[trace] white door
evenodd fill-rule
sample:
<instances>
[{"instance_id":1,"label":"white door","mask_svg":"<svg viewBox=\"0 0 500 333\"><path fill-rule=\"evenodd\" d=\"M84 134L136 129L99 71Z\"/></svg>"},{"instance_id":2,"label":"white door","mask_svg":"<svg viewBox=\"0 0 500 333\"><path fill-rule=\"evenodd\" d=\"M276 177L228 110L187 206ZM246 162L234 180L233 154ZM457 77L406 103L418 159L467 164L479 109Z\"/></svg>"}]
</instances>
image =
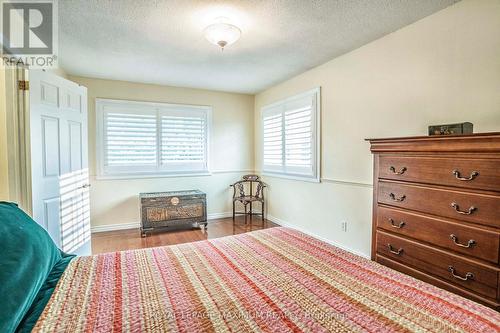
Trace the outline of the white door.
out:
<instances>
[{"instance_id":1,"label":"white door","mask_svg":"<svg viewBox=\"0 0 500 333\"><path fill-rule=\"evenodd\" d=\"M91 254L90 239L89 191L88 158L87 109L87 93L86 88L53 74L38 70L31 70L29 74L30 88L30 116L32 196L33 218L47 230L57 245L65 252L82 255Z\"/></svg>"}]
</instances>

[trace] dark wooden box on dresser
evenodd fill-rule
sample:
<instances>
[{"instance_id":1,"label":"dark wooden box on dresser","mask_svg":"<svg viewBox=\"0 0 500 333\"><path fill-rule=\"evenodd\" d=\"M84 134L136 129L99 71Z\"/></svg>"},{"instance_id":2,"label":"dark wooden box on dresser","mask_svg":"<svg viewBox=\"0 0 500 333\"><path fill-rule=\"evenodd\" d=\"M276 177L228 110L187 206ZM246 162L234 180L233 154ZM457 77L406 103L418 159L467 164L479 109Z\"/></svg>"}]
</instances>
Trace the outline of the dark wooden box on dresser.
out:
<instances>
[{"instance_id":1,"label":"dark wooden box on dresser","mask_svg":"<svg viewBox=\"0 0 500 333\"><path fill-rule=\"evenodd\" d=\"M440 287L500 310L500 267L499 263L500 221L500 132L455 136L436 136L378 139L369 139L374 157L374 182L372 260Z\"/></svg>"}]
</instances>

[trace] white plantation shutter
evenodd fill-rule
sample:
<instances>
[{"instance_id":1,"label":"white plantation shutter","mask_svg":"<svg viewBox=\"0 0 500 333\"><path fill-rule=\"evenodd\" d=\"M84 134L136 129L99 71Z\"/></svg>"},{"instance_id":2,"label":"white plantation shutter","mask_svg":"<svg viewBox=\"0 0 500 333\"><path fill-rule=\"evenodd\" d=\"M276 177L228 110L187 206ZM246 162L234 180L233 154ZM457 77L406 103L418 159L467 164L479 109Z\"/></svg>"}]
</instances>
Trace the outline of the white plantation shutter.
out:
<instances>
[{"instance_id":1,"label":"white plantation shutter","mask_svg":"<svg viewBox=\"0 0 500 333\"><path fill-rule=\"evenodd\" d=\"M164 111L160 117L161 125L161 139L160 164L164 169L179 170L185 169L194 170L202 170L206 169L207 161L207 114L203 112L174 112Z\"/></svg>"},{"instance_id":2,"label":"white plantation shutter","mask_svg":"<svg viewBox=\"0 0 500 333\"><path fill-rule=\"evenodd\" d=\"M208 129L210 108L206 107L168 104L109 100L99 99L96 104L98 127L99 168L101 176L119 176L139 174L184 174L208 171Z\"/></svg>"},{"instance_id":3,"label":"white plantation shutter","mask_svg":"<svg viewBox=\"0 0 500 333\"><path fill-rule=\"evenodd\" d=\"M274 114L270 113L263 116L263 132L264 152L264 156L263 158L264 164L270 168L280 169L283 165L283 158L282 154L283 150L282 125L283 127L282 120L283 117L281 113Z\"/></svg>"},{"instance_id":4,"label":"white plantation shutter","mask_svg":"<svg viewBox=\"0 0 500 333\"><path fill-rule=\"evenodd\" d=\"M262 115L263 139L263 171L273 174L289 176L295 178L319 180L319 89L304 93L273 104L273 105L263 108Z\"/></svg>"},{"instance_id":5,"label":"white plantation shutter","mask_svg":"<svg viewBox=\"0 0 500 333\"><path fill-rule=\"evenodd\" d=\"M152 114L134 114L110 111L104 114L104 128L105 166L156 166L157 135L156 128L156 116Z\"/></svg>"},{"instance_id":6,"label":"white plantation shutter","mask_svg":"<svg viewBox=\"0 0 500 333\"><path fill-rule=\"evenodd\" d=\"M315 124L313 122L313 109L314 105L312 96L306 96L295 100L285 103L284 119L285 137L285 164L287 172L292 172L309 175L313 173L313 153Z\"/></svg>"}]
</instances>

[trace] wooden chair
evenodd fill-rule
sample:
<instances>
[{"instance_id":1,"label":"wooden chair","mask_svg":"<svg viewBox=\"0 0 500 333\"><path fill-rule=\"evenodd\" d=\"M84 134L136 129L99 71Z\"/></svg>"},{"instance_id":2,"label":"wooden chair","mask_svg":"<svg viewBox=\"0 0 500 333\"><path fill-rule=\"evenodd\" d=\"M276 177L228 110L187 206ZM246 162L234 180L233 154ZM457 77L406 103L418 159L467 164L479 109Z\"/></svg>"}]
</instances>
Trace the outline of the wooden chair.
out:
<instances>
[{"instance_id":1,"label":"wooden chair","mask_svg":"<svg viewBox=\"0 0 500 333\"><path fill-rule=\"evenodd\" d=\"M246 216L261 215L263 222L264 220L264 213L265 209L264 196L264 188L267 186L260 180L258 175L246 175L242 177L242 180L236 182L229 187L233 187L233 197L232 201L233 205L233 220L235 219L235 215L240 214L245 214L245 224L246 222ZM253 202L260 202L261 206L261 213L253 213L252 208ZM235 207L238 201L244 205L244 212L236 212ZM249 205L249 212L247 212L247 205ZM249 189L248 193L244 190Z\"/></svg>"}]
</instances>

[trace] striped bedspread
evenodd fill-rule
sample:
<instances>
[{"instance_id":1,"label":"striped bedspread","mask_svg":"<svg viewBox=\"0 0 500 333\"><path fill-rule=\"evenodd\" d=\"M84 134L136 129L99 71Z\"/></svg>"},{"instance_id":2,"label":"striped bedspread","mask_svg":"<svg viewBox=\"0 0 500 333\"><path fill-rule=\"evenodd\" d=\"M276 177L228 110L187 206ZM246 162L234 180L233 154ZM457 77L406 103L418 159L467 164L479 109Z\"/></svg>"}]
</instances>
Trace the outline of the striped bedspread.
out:
<instances>
[{"instance_id":1,"label":"striped bedspread","mask_svg":"<svg viewBox=\"0 0 500 333\"><path fill-rule=\"evenodd\" d=\"M34 332L261 332L272 332L399 332L403 331L462 332L495 332L499 330L500 316L495 311L412 278L288 228L273 228L265 230L211 240L165 247L110 253L74 259L69 265L35 327Z\"/></svg>"}]
</instances>

